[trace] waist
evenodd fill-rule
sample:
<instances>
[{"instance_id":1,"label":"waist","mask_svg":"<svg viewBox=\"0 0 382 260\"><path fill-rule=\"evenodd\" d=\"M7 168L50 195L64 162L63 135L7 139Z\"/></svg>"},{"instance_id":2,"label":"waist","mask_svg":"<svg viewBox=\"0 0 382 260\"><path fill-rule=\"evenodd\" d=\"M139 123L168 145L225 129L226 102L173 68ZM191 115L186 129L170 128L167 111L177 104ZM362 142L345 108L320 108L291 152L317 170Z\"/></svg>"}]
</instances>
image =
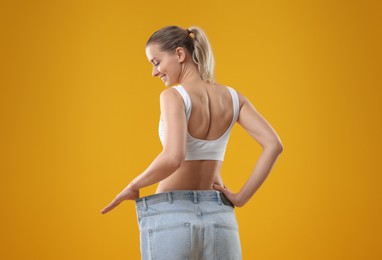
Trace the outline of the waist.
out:
<instances>
[{"instance_id":1,"label":"waist","mask_svg":"<svg viewBox=\"0 0 382 260\"><path fill-rule=\"evenodd\" d=\"M196 203L204 201L212 201L233 207L234 206L223 193L213 190L176 190L172 191L164 192L146 196L135 200L136 204L136 207L146 207L149 205L167 201L170 203L175 200L185 200L192 201Z\"/></svg>"}]
</instances>

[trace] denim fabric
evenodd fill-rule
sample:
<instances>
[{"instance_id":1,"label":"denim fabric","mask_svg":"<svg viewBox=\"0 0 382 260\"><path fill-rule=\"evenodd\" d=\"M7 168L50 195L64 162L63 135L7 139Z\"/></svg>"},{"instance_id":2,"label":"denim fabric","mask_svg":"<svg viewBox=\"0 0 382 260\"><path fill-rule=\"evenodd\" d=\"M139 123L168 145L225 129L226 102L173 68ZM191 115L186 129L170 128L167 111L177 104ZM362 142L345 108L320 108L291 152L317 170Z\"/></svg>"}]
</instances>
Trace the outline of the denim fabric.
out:
<instances>
[{"instance_id":1,"label":"denim fabric","mask_svg":"<svg viewBox=\"0 0 382 260\"><path fill-rule=\"evenodd\" d=\"M179 190L169 192L154 194L136 200L136 209L139 229L140 231L140 247L142 260L199 260L203 259L208 260L237 260L242 259L241 247L237 222L234 208L223 194L218 191L210 190L198 190L192 191Z\"/></svg>"}]
</instances>

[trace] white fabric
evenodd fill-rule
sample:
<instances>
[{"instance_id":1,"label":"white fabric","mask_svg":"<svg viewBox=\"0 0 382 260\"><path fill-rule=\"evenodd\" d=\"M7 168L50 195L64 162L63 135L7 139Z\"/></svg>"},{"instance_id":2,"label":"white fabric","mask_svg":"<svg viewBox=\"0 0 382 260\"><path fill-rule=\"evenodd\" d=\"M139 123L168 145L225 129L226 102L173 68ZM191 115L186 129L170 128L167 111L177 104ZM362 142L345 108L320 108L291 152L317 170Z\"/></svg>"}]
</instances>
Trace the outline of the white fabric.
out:
<instances>
[{"instance_id":1,"label":"white fabric","mask_svg":"<svg viewBox=\"0 0 382 260\"><path fill-rule=\"evenodd\" d=\"M217 139L213 140L206 140L195 138L187 132L186 156L185 160L216 160L223 161L227 145L231 130L238 117L239 111L239 101L238 96L235 90L231 87L227 86L231 94L233 103L233 118L229 127L225 133ZM181 95L184 101L186 117L188 122L191 112L192 106L191 99L186 91L183 86L179 85L173 86ZM164 128L162 120L160 118L158 133L163 146L164 134Z\"/></svg>"}]
</instances>

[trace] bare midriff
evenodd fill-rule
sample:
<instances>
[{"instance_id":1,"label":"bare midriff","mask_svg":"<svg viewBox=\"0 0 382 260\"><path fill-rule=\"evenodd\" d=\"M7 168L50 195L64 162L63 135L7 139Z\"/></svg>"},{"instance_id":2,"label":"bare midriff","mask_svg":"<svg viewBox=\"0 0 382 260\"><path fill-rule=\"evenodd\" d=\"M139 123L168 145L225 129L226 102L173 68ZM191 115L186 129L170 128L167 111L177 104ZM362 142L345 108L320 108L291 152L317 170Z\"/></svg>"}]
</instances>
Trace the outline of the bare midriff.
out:
<instances>
[{"instance_id":1,"label":"bare midriff","mask_svg":"<svg viewBox=\"0 0 382 260\"><path fill-rule=\"evenodd\" d=\"M180 167L171 175L165 179L160 182L157 188L156 193L166 192L176 190L214 190L212 184L218 184L223 186L223 181L220 174L222 163L221 161L211 160L192 160L190 161L183 161Z\"/></svg>"}]
</instances>

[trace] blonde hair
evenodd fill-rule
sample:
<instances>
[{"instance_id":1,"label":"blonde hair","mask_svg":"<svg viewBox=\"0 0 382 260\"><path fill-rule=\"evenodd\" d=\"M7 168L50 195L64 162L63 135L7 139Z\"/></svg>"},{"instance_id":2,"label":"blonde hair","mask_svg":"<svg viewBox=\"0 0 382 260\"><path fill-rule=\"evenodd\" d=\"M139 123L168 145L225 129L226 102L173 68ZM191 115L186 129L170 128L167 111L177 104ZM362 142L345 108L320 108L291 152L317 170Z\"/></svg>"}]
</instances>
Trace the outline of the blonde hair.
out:
<instances>
[{"instance_id":1,"label":"blonde hair","mask_svg":"<svg viewBox=\"0 0 382 260\"><path fill-rule=\"evenodd\" d=\"M146 47L152 43L156 43L160 46L160 50L173 53L177 47L184 47L191 55L193 61L197 64L199 73L202 80L213 84L215 83L214 74L215 62L211 46L205 32L200 27L194 26L184 29L177 26L167 26L158 30L151 35L145 46ZM193 37L189 34L192 33Z\"/></svg>"}]
</instances>

